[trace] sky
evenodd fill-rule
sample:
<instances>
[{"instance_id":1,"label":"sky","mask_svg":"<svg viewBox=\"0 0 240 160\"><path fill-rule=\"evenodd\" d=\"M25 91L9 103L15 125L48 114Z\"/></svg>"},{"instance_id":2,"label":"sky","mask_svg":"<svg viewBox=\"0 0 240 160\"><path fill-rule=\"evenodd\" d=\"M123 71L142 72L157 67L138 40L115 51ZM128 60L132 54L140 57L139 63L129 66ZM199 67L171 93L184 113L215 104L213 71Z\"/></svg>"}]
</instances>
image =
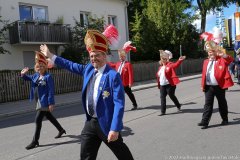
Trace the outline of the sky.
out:
<instances>
[{"instance_id":1,"label":"sky","mask_svg":"<svg viewBox=\"0 0 240 160\"><path fill-rule=\"evenodd\" d=\"M237 5L233 4L228 7L229 8L224 8L224 17L227 19L232 19L232 38L235 39L235 29L234 18L234 14L236 11L236 6ZM216 27L216 16L218 15L211 13L207 15L206 26L206 27L205 31L208 32L213 33L214 27ZM200 20L196 20L194 23L194 25L196 25L199 30L200 28ZM195 5L197 5L196 0L192 3ZM240 7L239 10L240 12Z\"/></svg>"}]
</instances>

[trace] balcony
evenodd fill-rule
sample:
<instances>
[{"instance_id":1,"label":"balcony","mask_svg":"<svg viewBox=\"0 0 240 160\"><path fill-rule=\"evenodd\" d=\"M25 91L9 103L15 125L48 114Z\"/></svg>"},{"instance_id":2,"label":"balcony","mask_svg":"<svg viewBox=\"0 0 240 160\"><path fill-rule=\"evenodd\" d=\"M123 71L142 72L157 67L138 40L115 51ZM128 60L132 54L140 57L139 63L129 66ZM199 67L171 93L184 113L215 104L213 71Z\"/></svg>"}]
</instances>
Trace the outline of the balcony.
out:
<instances>
[{"instance_id":1,"label":"balcony","mask_svg":"<svg viewBox=\"0 0 240 160\"><path fill-rule=\"evenodd\" d=\"M69 25L57 24L52 24L48 22L44 22L24 21L17 21L13 23L12 23L9 28L9 34L10 44L43 44L41 43L50 44L65 44L70 42L70 29Z\"/></svg>"}]
</instances>

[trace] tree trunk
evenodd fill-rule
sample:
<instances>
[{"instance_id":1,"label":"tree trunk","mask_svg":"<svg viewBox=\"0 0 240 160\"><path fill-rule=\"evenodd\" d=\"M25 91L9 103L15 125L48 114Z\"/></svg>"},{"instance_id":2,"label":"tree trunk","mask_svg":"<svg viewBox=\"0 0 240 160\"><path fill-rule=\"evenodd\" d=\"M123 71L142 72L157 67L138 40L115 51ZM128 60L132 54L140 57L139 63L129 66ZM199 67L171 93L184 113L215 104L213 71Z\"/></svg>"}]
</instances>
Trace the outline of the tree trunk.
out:
<instances>
[{"instance_id":1,"label":"tree trunk","mask_svg":"<svg viewBox=\"0 0 240 160\"><path fill-rule=\"evenodd\" d=\"M200 33L201 33L205 32L206 24L206 11L201 11L201 28Z\"/></svg>"}]
</instances>

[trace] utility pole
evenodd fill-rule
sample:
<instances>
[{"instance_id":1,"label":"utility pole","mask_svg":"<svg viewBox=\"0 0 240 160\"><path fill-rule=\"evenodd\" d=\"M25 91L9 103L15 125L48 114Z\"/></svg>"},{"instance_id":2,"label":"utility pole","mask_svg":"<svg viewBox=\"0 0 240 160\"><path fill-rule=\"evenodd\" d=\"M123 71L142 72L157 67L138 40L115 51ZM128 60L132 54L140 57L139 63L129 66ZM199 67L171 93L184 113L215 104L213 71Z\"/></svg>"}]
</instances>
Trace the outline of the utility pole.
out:
<instances>
[{"instance_id":1,"label":"utility pole","mask_svg":"<svg viewBox=\"0 0 240 160\"><path fill-rule=\"evenodd\" d=\"M182 47L180 43L180 58L182 55ZM183 74L183 69L181 64L180 67L182 76Z\"/></svg>"}]
</instances>

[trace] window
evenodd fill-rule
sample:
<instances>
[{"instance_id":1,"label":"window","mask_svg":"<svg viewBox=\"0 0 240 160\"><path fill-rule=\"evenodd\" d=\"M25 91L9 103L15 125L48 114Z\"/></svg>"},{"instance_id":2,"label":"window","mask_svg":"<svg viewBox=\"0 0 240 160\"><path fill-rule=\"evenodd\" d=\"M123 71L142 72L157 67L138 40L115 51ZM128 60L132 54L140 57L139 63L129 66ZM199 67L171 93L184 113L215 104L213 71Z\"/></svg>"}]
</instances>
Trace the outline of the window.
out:
<instances>
[{"instance_id":1,"label":"window","mask_svg":"<svg viewBox=\"0 0 240 160\"><path fill-rule=\"evenodd\" d=\"M47 11L47 7L40 6L26 5L19 5L20 19L21 20L29 20L44 21L48 21Z\"/></svg>"},{"instance_id":2,"label":"window","mask_svg":"<svg viewBox=\"0 0 240 160\"><path fill-rule=\"evenodd\" d=\"M33 61L35 58L35 52L33 51L23 51L23 62L24 66L31 68L35 68L34 67L35 62Z\"/></svg>"},{"instance_id":3,"label":"window","mask_svg":"<svg viewBox=\"0 0 240 160\"><path fill-rule=\"evenodd\" d=\"M80 12L80 23L81 27L88 26L89 22L89 17L90 13L88 12Z\"/></svg>"},{"instance_id":4,"label":"window","mask_svg":"<svg viewBox=\"0 0 240 160\"><path fill-rule=\"evenodd\" d=\"M110 25L111 24L115 26L117 26L117 17L115 16L110 16L109 14L108 19L108 24Z\"/></svg>"}]
</instances>

